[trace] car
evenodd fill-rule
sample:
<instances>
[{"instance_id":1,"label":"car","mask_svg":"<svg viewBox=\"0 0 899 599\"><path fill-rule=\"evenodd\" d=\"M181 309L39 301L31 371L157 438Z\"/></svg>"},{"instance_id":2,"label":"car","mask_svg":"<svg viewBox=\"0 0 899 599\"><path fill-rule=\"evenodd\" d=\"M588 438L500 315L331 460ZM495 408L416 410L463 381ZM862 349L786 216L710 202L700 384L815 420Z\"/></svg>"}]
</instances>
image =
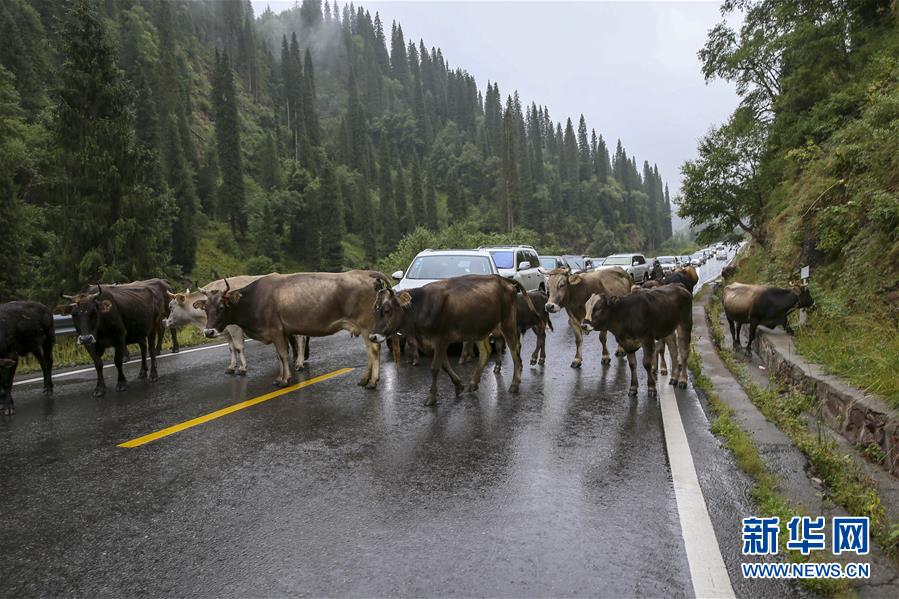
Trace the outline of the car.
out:
<instances>
[{"instance_id":1,"label":"car","mask_svg":"<svg viewBox=\"0 0 899 599\"><path fill-rule=\"evenodd\" d=\"M416 255L406 271L396 271L391 275L398 282L394 289L399 291L422 287L430 282L460 276L472 274L500 274L489 251L480 249L438 250L426 249Z\"/></svg>"},{"instance_id":2,"label":"car","mask_svg":"<svg viewBox=\"0 0 899 599\"><path fill-rule=\"evenodd\" d=\"M667 274L677 269L680 265L678 258L675 256L660 256L655 259L660 263L660 265L664 273Z\"/></svg>"},{"instance_id":3,"label":"car","mask_svg":"<svg viewBox=\"0 0 899 599\"><path fill-rule=\"evenodd\" d=\"M564 255L560 257L570 269L572 273L581 272L589 272L592 268L592 263L589 259L582 255Z\"/></svg>"},{"instance_id":4,"label":"car","mask_svg":"<svg viewBox=\"0 0 899 599\"><path fill-rule=\"evenodd\" d=\"M728 258L728 254L727 250L722 247L722 248L718 249L716 253L716 258L718 261L722 261L727 259Z\"/></svg>"},{"instance_id":5,"label":"car","mask_svg":"<svg viewBox=\"0 0 899 599\"><path fill-rule=\"evenodd\" d=\"M690 265L697 267L701 267L705 262L705 256L700 252L699 252L692 255L690 259Z\"/></svg>"},{"instance_id":6,"label":"car","mask_svg":"<svg viewBox=\"0 0 899 599\"><path fill-rule=\"evenodd\" d=\"M544 255L539 257L539 261L544 274L556 268L560 268L568 266L560 256L548 256Z\"/></svg>"},{"instance_id":7,"label":"car","mask_svg":"<svg viewBox=\"0 0 899 599\"><path fill-rule=\"evenodd\" d=\"M591 258L594 269L601 267L606 259L606 257L595 257ZM647 261L649 261L648 258Z\"/></svg>"},{"instance_id":8,"label":"car","mask_svg":"<svg viewBox=\"0 0 899 599\"><path fill-rule=\"evenodd\" d=\"M679 264L683 267L688 266L691 264L691 256L689 255L683 255L678 257Z\"/></svg>"},{"instance_id":9,"label":"car","mask_svg":"<svg viewBox=\"0 0 899 599\"><path fill-rule=\"evenodd\" d=\"M615 254L608 257L603 263L602 269L617 266L623 268L631 277L634 282L642 282L649 279L651 274L652 263L646 260L644 254L630 253L624 254Z\"/></svg>"},{"instance_id":10,"label":"car","mask_svg":"<svg viewBox=\"0 0 899 599\"><path fill-rule=\"evenodd\" d=\"M528 245L512 245L508 246L493 246L477 248L480 250L486 250L491 257L500 275L518 282L523 286L526 291L546 290L546 278L541 269L540 259L535 249Z\"/></svg>"}]
</instances>

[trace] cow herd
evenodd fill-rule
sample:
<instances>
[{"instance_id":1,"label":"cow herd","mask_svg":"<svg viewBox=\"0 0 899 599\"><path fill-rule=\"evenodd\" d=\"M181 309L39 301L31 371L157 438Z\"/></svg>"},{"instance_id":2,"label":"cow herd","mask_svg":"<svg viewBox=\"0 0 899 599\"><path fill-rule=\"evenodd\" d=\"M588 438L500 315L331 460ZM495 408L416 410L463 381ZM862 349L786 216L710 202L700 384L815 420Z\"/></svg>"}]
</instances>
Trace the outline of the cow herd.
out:
<instances>
[{"instance_id":1,"label":"cow herd","mask_svg":"<svg viewBox=\"0 0 899 599\"><path fill-rule=\"evenodd\" d=\"M484 369L496 345L496 371L500 371L503 351L508 348L515 369L509 391L517 394L521 383L521 335L532 329L539 339L530 364L545 364L545 331L553 327L548 315L565 310L576 341L572 368L581 368L583 335L595 330L600 334L603 366L611 362L605 337L609 331L617 338L617 356L626 356L631 374L629 394L637 394L636 351L642 348L649 395L656 395L656 372L666 375L665 350L671 355L671 385L687 386L687 363L692 327L692 291L699 277L691 266L668 274L664 279L635 287L625 270L614 267L576 274L563 267L547 272L547 292L526 292L518 282L495 275L469 275L436 281L419 288L397 293L384 273L359 269L342 273L307 273L240 276L216 280L199 289L177 292L162 278L117 285L93 285L76 294L63 296L67 302L56 307L56 313L71 315L78 342L92 358L97 376L94 397L106 394L102 360L105 350L113 348L118 392L127 388L123 367L128 345L138 344L142 356L138 378L158 379L156 363L166 328L172 333L173 351L178 351L177 328L196 325L208 338L225 337L230 349L229 374L246 375L245 338L275 345L279 368L275 386L289 386L294 369L302 370L308 357L308 338L332 335L342 330L361 340L368 360L359 385L374 390L380 378L380 344L387 342L398 365L403 345L414 361L419 351L431 353L431 384L425 405L436 404L438 375L442 369L451 380L456 394L477 390ZM51 394L54 334L52 313L46 306L29 300L0 304L0 413L14 413L11 388L19 356L34 355L42 368L45 394ZM726 287L722 299L736 346L743 322L750 324L750 345L759 325L788 327L786 317L791 310L812 305L806 286L795 286L785 289L735 283ZM460 343L478 349L478 362L465 387L446 356L449 346Z\"/></svg>"}]
</instances>

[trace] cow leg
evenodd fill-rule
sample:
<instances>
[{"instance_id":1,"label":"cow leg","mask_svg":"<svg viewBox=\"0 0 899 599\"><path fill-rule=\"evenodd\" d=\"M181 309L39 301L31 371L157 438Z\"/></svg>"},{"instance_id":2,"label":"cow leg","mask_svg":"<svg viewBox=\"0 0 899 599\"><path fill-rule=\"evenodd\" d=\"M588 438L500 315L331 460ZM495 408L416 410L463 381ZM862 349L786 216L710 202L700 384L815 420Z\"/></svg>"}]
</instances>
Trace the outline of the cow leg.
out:
<instances>
[{"instance_id":1,"label":"cow leg","mask_svg":"<svg viewBox=\"0 0 899 599\"><path fill-rule=\"evenodd\" d=\"M390 349L393 361L398 367L401 363L401 349L402 351L400 340L395 334L387 339L387 343Z\"/></svg>"},{"instance_id":2,"label":"cow leg","mask_svg":"<svg viewBox=\"0 0 899 599\"><path fill-rule=\"evenodd\" d=\"M569 314L569 322L575 336L576 350L575 358L570 365L571 368L580 368L582 364L582 358L581 349L583 338L583 331L580 322L577 321L573 315ZM605 360L607 356L603 334L601 332L601 339L603 343L603 347L604 351L603 356L603 363L606 363Z\"/></svg>"},{"instance_id":3,"label":"cow leg","mask_svg":"<svg viewBox=\"0 0 899 599\"><path fill-rule=\"evenodd\" d=\"M795 334L795 332L789 324L788 321L788 317L789 316L785 315L781 324L782 324L784 330L787 334L791 336Z\"/></svg>"},{"instance_id":4,"label":"cow leg","mask_svg":"<svg viewBox=\"0 0 899 599\"><path fill-rule=\"evenodd\" d=\"M43 381L43 395L52 395L53 391L52 373L53 357L53 349L54 337L48 334L39 350L35 355L42 369Z\"/></svg>"},{"instance_id":5,"label":"cow leg","mask_svg":"<svg viewBox=\"0 0 899 599\"><path fill-rule=\"evenodd\" d=\"M738 349L741 345L740 337L743 324L742 322L736 321L734 325L735 336L733 336L733 346Z\"/></svg>"},{"instance_id":6,"label":"cow leg","mask_svg":"<svg viewBox=\"0 0 899 599\"><path fill-rule=\"evenodd\" d=\"M247 367L245 353L245 334L241 328L236 326L232 327L227 327L226 330L230 336L232 345L234 348L235 354L240 364L236 372L239 376L246 376L247 372Z\"/></svg>"},{"instance_id":7,"label":"cow leg","mask_svg":"<svg viewBox=\"0 0 899 599\"><path fill-rule=\"evenodd\" d=\"M636 396L638 388L636 368L636 357L635 352L627 352L626 355L631 375L630 384L628 394L631 396Z\"/></svg>"},{"instance_id":8,"label":"cow leg","mask_svg":"<svg viewBox=\"0 0 899 599\"><path fill-rule=\"evenodd\" d=\"M502 324L502 331L506 344L510 351L514 367L512 384L508 390L512 393L518 393L520 385L522 369L522 362L520 353L521 347L519 331L516 323L515 312L512 310L511 318L507 318Z\"/></svg>"},{"instance_id":9,"label":"cow leg","mask_svg":"<svg viewBox=\"0 0 899 599\"><path fill-rule=\"evenodd\" d=\"M654 368L654 374L657 370L659 365L658 362L660 362L661 372L661 376L667 376L669 371L665 356L666 344L665 339L657 340L656 347L656 351L657 361L656 368ZM674 361L675 359L669 351L669 356L671 356L672 362L672 369L674 366Z\"/></svg>"},{"instance_id":10,"label":"cow leg","mask_svg":"<svg viewBox=\"0 0 899 599\"><path fill-rule=\"evenodd\" d=\"M477 342L478 354L478 363L476 368L471 377L466 390L469 392L473 392L478 390L481 377L484 368L489 359L490 351L490 345L488 339L484 339Z\"/></svg>"},{"instance_id":11,"label":"cow leg","mask_svg":"<svg viewBox=\"0 0 899 599\"><path fill-rule=\"evenodd\" d=\"M678 346L677 341L677 334L676 332L664 338L664 342L667 347L668 352L671 363L669 384L676 387L678 380L680 367Z\"/></svg>"},{"instance_id":12,"label":"cow leg","mask_svg":"<svg viewBox=\"0 0 899 599\"><path fill-rule=\"evenodd\" d=\"M462 348L460 354L458 361L458 365L465 365L472 356L474 346L472 342L463 342Z\"/></svg>"},{"instance_id":13,"label":"cow leg","mask_svg":"<svg viewBox=\"0 0 899 599\"><path fill-rule=\"evenodd\" d=\"M620 344L619 345L616 338L616 349L615 356L620 358L625 356L627 352L622 348Z\"/></svg>"},{"instance_id":14,"label":"cow leg","mask_svg":"<svg viewBox=\"0 0 899 599\"><path fill-rule=\"evenodd\" d=\"M496 346L496 354L494 368L494 373L500 373L502 368L503 356L505 352L505 339L501 336L494 338ZM487 346L487 352L490 352L489 340Z\"/></svg>"},{"instance_id":15,"label":"cow leg","mask_svg":"<svg viewBox=\"0 0 899 599\"><path fill-rule=\"evenodd\" d=\"M154 343L153 335L156 334L151 332L151 336L149 340L150 364L150 370L149 381L154 382L158 380L157 361L157 357L160 353L160 343ZM160 333L159 339L161 339L161 331Z\"/></svg>"},{"instance_id":16,"label":"cow leg","mask_svg":"<svg viewBox=\"0 0 899 599\"><path fill-rule=\"evenodd\" d=\"M290 381L291 373L290 367L289 344L287 336L282 333L274 335L273 343L277 352L279 364L279 377L273 382L273 386L284 387L288 386Z\"/></svg>"},{"instance_id":17,"label":"cow leg","mask_svg":"<svg viewBox=\"0 0 899 599\"><path fill-rule=\"evenodd\" d=\"M5 396L0 396L0 415L13 415L15 411L14 403L12 395L12 390L13 382L18 363L17 357L12 367L6 369L0 373L5 379L3 382L3 387L6 391Z\"/></svg>"},{"instance_id":18,"label":"cow leg","mask_svg":"<svg viewBox=\"0 0 899 599\"><path fill-rule=\"evenodd\" d=\"M418 348L418 344L414 337L409 337L406 344L406 348L409 353L410 357L408 361L410 365L414 366L418 365L419 352Z\"/></svg>"},{"instance_id":19,"label":"cow leg","mask_svg":"<svg viewBox=\"0 0 899 599\"><path fill-rule=\"evenodd\" d=\"M643 365L647 374L648 394L651 398L657 396L656 382L653 370L653 357L655 353L655 341L651 338L642 345L643 353Z\"/></svg>"},{"instance_id":20,"label":"cow leg","mask_svg":"<svg viewBox=\"0 0 899 599\"><path fill-rule=\"evenodd\" d=\"M437 396L437 380L441 367L449 374L451 372L446 355L446 347L445 343L441 341L436 341L431 363L432 381L428 396L425 403L426 406L432 406L436 404Z\"/></svg>"},{"instance_id":21,"label":"cow leg","mask_svg":"<svg viewBox=\"0 0 899 599\"><path fill-rule=\"evenodd\" d=\"M237 362L237 356L238 356L233 340L229 340L229 365L225 372L227 374L235 374Z\"/></svg>"},{"instance_id":22,"label":"cow leg","mask_svg":"<svg viewBox=\"0 0 899 599\"><path fill-rule=\"evenodd\" d=\"M305 369L305 361L306 349L308 342L308 337L300 335L293 336L295 347L294 346L295 353L295 368L297 371L301 371Z\"/></svg>"},{"instance_id":23,"label":"cow leg","mask_svg":"<svg viewBox=\"0 0 899 599\"><path fill-rule=\"evenodd\" d=\"M117 380L116 391L125 391L127 387L127 382L123 370L123 361L126 347L123 340L121 342L116 344L114 348L114 361L117 371Z\"/></svg>"},{"instance_id":24,"label":"cow leg","mask_svg":"<svg viewBox=\"0 0 899 599\"><path fill-rule=\"evenodd\" d=\"M361 386L364 386L369 389L375 389L379 380L380 358L380 344L369 341L368 338L369 333L367 332L361 335L365 345L367 356L367 367L362 379L357 383Z\"/></svg>"},{"instance_id":25,"label":"cow leg","mask_svg":"<svg viewBox=\"0 0 899 599\"><path fill-rule=\"evenodd\" d=\"M95 397L101 397L105 395L106 390L105 381L103 375L103 367L102 358L103 350L94 345L87 348L87 350L93 361L97 377L97 381L93 395Z\"/></svg>"},{"instance_id":26,"label":"cow leg","mask_svg":"<svg viewBox=\"0 0 899 599\"><path fill-rule=\"evenodd\" d=\"M138 344L140 349L141 355L141 365L140 370L138 375L138 379L145 379L147 376L147 360L146 362L147 354L147 339L142 339Z\"/></svg>"},{"instance_id":27,"label":"cow leg","mask_svg":"<svg viewBox=\"0 0 899 599\"><path fill-rule=\"evenodd\" d=\"M599 338L602 348L602 352L601 365L607 365L611 364L611 358L608 350L607 343L607 336L608 334L606 330L600 330L599 333Z\"/></svg>"},{"instance_id":28,"label":"cow leg","mask_svg":"<svg viewBox=\"0 0 899 599\"><path fill-rule=\"evenodd\" d=\"M179 353L180 347L177 336L177 328L171 328L170 330L172 341L172 348L171 353ZM160 340L162 336L160 333Z\"/></svg>"},{"instance_id":29,"label":"cow leg","mask_svg":"<svg viewBox=\"0 0 899 599\"><path fill-rule=\"evenodd\" d=\"M688 384L688 371L687 362L689 357L692 327L692 319L688 319L687 321L678 326L676 336L677 345L678 347L679 387L683 389L687 388Z\"/></svg>"},{"instance_id":30,"label":"cow leg","mask_svg":"<svg viewBox=\"0 0 899 599\"><path fill-rule=\"evenodd\" d=\"M746 347L746 355L751 357L752 349L752 344L756 336L757 330L760 323L756 320L750 321L749 332L749 336L748 341Z\"/></svg>"},{"instance_id":31,"label":"cow leg","mask_svg":"<svg viewBox=\"0 0 899 599\"><path fill-rule=\"evenodd\" d=\"M734 347L739 347L739 329L740 325L738 323L735 329L735 323L733 319L727 318L728 323L731 334Z\"/></svg>"}]
</instances>

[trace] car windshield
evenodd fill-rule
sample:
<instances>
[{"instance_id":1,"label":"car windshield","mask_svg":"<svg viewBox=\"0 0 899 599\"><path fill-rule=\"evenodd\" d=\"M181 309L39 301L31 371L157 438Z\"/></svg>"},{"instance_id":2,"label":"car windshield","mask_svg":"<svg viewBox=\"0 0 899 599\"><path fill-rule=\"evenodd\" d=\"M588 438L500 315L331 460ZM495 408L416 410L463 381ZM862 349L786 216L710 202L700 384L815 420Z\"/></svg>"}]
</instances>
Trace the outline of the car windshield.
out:
<instances>
[{"instance_id":1,"label":"car windshield","mask_svg":"<svg viewBox=\"0 0 899 599\"><path fill-rule=\"evenodd\" d=\"M443 279L472 274L492 274L489 257L483 256L456 255L431 255L427 256L420 256L415 259L409 269L406 278L413 279Z\"/></svg>"},{"instance_id":2,"label":"car windshield","mask_svg":"<svg viewBox=\"0 0 899 599\"><path fill-rule=\"evenodd\" d=\"M603 263L604 266L611 265L625 265L629 266L632 265L632 256L613 256L605 259Z\"/></svg>"},{"instance_id":3,"label":"car windshield","mask_svg":"<svg viewBox=\"0 0 899 599\"><path fill-rule=\"evenodd\" d=\"M513 251L494 251L490 253L497 268L502 269L509 269L514 268Z\"/></svg>"},{"instance_id":4,"label":"car windshield","mask_svg":"<svg viewBox=\"0 0 899 599\"><path fill-rule=\"evenodd\" d=\"M541 257L539 261L542 268L550 270L555 269L557 265L556 258L552 257Z\"/></svg>"},{"instance_id":5,"label":"car windshield","mask_svg":"<svg viewBox=\"0 0 899 599\"><path fill-rule=\"evenodd\" d=\"M584 268L584 263L582 258L575 256L565 256L564 258L569 265L575 268L582 269Z\"/></svg>"},{"instance_id":6,"label":"car windshield","mask_svg":"<svg viewBox=\"0 0 899 599\"><path fill-rule=\"evenodd\" d=\"M676 259L672 256L662 256L655 259L657 260L661 263L674 263Z\"/></svg>"}]
</instances>

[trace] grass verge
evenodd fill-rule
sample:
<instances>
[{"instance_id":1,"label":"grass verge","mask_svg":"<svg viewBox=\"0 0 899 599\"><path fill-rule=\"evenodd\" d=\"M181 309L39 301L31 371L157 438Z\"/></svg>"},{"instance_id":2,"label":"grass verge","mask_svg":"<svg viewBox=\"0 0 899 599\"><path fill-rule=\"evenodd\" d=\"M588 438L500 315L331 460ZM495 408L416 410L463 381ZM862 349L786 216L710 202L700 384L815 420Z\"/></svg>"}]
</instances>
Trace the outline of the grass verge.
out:
<instances>
[{"instance_id":1,"label":"grass verge","mask_svg":"<svg viewBox=\"0 0 899 599\"><path fill-rule=\"evenodd\" d=\"M745 365L737 360L733 352L723 342L724 333L720 324L721 304L718 296L712 296L707 304L711 333L720 357L743 387L750 399L769 421L776 425L809 460L833 501L844 508L853 516L866 516L870 518L872 538L889 557L899 564L899 523L891 520L882 505L874 481L847 455L841 455L837 444L822 434L823 423L818 420L818 429L811 431L802 414L816 415L821 409L816 399L797 392L772 379L768 388L761 388L750 377Z\"/></svg>"}]
</instances>

